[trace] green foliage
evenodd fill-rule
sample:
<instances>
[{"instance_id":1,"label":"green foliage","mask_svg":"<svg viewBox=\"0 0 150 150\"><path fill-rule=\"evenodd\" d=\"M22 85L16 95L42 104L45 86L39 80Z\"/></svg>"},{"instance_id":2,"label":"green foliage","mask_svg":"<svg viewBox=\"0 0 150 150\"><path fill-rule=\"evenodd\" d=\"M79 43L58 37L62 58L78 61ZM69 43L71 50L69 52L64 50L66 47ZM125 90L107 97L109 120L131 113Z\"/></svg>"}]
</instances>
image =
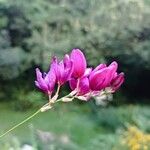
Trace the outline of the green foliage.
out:
<instances>
[{"instance_id":1,"label":"green foliage","mask_svg":"<svg viewBox=\"0 0 150 150\"><path fill-rule=\"evenodd\" d=\"M42 106L44 103L45 98L43 96L40 92L30 91L32 92L27 92L23 90L18 90L20 91L15 91L13 98L16 99L16 100L12 102L12 106L14 109L15 110L20 111L24 111L30 108L36 108Z\"/></svg>"},{"instance_id":2,"label":"green foliage","mask_svg":"<svg viewBox=\"0 0 150 150\"><path fill-rule=\"evenodd\" d=\"M99 108L99 110L97 110L97 115L94 117L98 118L96 119L98 124L100 125L98 126L103 126L107 128L107 129L111 131L115 131L120 128L124 128L127 124L128 123L135 124L134 119L133 121L133 116L131 115L132 113L132 107L131 110L129 106L128 111L128 112L127 114L125 110L121 108L120 110L118 107L117 111L114 107L110 107L109 109L103 108ZM109 119L106 119L107 118Z\"/></svg>"},{"instance_id":3,"label":"green foliage","mask_svg":"<svg viewBox=\"0 0 150 150\"><path fill-rule=\"evenodd\" d=\"M0 1L0 76L1 80L9 80L24 75L24 79L25 81L28 77L25 72L31 69L34 70L35 66L39 66L45 70L49 66L51 55L58 55L60 58L65 53L69 52L72 48L77 47L83 49L83 50L87 57L89 65L95 66L100 62L108 62L116 59L119 63L120 69L124 71L126 75L126 82L124 87L129 94L135 95L149 96L148 88L150 83L150 60L149 62L150 54L150 17L149 19L150 11L150 4L149 0L125 0L108 0L104 1L100 0L80 0L76 1L72 0L36 0L32 1L28 0L24 1L20 0L7 0L5 1ZM30 78L34 76L30 74Z\"/></svg>"},{"instance_id":4,"label":"green foliage","mask_svg":"<svg viewBox=\"0 0 150 150\"><path fill-rule=\"evenodd\" d=\"M149 107L137 107L134 112L133 116L133 120L135 120L136 125L141 129L146 132L150 133L150 121L149 117L150 119Z\"/></svg>"},{"instance_id":5,"label":"green foliage","mask_svg":"<svg viewBox=\"0 0 150 150\"><path fill-rule=\"evenodd\" d=\"M8 149L12 146L15 150L21 147L25 144L32 145L35 149L40 150L46 149L49 150L53 149L56 150L60 149L65 150L69 149L76 150L80 149L95 150L103 149L110 150L121 150L119 149L128 150L126 145L122 145L122 143L125 139L124 135L127 128L131 126L135 126L144 133L150 133L149 118L150 110L148 106L133 106L109 107L105 110L100 108L99 111L100 115L94 119L94 116L91 116L90 107L86 104L81 106L74 104L67 104L57 105L57 107L48 112L40 114L35 118L28 122L29 126L26 124L21 126L5 137L0 141L0 145L1 149ZM28 112L18 112L11 110L7 105L5 106L1 104L0 107L0 111L1 115L7 117L1 117L0 120L4 124L0 124L0 133L9 128L21 120L22 120L37 110L33 109Z\"/></svg>"},{"instance_id":6,"label":"green foliage","mask_svg":"<svg viewBox=\"0 0 150 150\"><path fill-rule=\"evenodd\" d=\"M11 79L15 77L20 75L20 73L29 67L29 61L28 56L24 48L24 42L25 38L29 37L30 34L28 25L28 21L25 16L22 9L17 6L18 5L12 4L8 4L3 2L0 6L0 19L2 22L0 26L0 37L1 41L0 46L0 73L1 71L0 75L1 75L3 79Z\"/></svg>"},{"instance_id":7,"label":"green foliage","mask_svg":"<svg viewBox=\"0 0 150 150\"><path fill-rule=\"evenodd\" d=\"M1 18L1 33L5 34L4 38L8 38L7 40L8 44L3 43L9 47L19 47L23 51L27 52L26 62L30 57L30 61L44 66L48 65L51 54L57 53L61 56L65 52L69 51L72 47L79 47L85 51L90 62L90 64L95 65L105 56L114 57L127 54L130 56L136 55L140 57L142 61L146 62L149 66L149 39L149 28L150 22L149 15L150 13L148 4L142 0L126 1L119 0L103 1L96 0L92 1L89 0L85 1L74 1L70 0L64 1L50 1L46 0L42 1L38 0L34 1L26 1L16 0L12 2L8 0L1 4L0 14ZM32 66L29 62L28 67Z\"/></svg>"},{"instance_id":8,"label":"green foliage","mask_svg":"<svg viewBox=\"0 0 150 150\"><path fill-rule=\"evenodd\" d=\"M97 149L98 150L98 148L100 149L110 150L118 145L119 145L119 136L116 134L117 135L113 134L109 134L105 133L107 134L101 134L100 132L100 135L92 139L91 139L90 143L87 144L87 148L88 150L92 150L97 148Z\"/></svg>"},{"instance_id":9,"label":"green foliage","mask_svg":"<svg viewBox=\"0 0 150 150\"><path fill-rule=\"evenodd\" d=\"M100 127L104 127L104 131L106 128L106 132L114 132L120 129L122 129L126 128L129 124L131 125L135 125L144 131L149 132L150 132L150 123L148 117L149 119L149 107L142 107L136 106L135 108L132 104L131 106L126 106L118 107L118 108L110 106L111 107L105 108L99 107L95 108L93 116L94 120L96 120L97 123Z\"/></svg>"},{"instance_id":10,"label":"green foliage","mask_svg":"<svg viewBox=\"0 0 150 150\"><path fill-rule=\"evenodd\" d=\"M15 150L13 149L17 150L21 150L21 144L19 140L20 139L18 139L14 137L12 138L10 139L12 140L8 139L7 138L7 142L5 141L2 142L1 148L3 148L3 150L7 150L10 149Z\"/></svg>"}]
</instances>

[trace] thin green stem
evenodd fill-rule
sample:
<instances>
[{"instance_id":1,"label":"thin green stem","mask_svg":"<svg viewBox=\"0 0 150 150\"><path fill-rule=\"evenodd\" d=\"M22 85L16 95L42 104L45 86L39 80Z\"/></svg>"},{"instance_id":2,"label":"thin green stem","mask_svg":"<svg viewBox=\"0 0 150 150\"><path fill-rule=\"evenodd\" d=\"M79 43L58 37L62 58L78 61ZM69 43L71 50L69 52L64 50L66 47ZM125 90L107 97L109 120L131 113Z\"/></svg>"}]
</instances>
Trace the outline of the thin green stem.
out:
<instances>
[{"instance_id":1,"label":"thin green stem","mask_svg":"<svg viewBox=\"0 0 150 150\"><path fill-rule=\"evenodd\" d=\"M51 108L52 108L50 104L51 103L48 103L43 106L33 114L18 124L14 126L10 129L6 131L6 132L1 135L0 134L0 138L1 138L15 129L23 124L31 119L39 113L42 112L46 111ZM61 101L62 98L61 98L57 100L53 103L56 103L60 101ZM69 94L65 96L63 97L66 97L71 96ZM58 87L58 93L60 88L61 87Z\"/></svg>"},{"instance_id":2,"label":"thin green stem","mask_svg":"<svg viewBox=\"0 0 150 150\"><path fill-rule=\"evenodd\" d=\"M21 122L10 129L1 135L0 134L0 138L1 138L15 129L21 125L28 121L42 111L41 110L40 108L38 111L37 111L32 115Z\"/></svg>"}]
</instances>

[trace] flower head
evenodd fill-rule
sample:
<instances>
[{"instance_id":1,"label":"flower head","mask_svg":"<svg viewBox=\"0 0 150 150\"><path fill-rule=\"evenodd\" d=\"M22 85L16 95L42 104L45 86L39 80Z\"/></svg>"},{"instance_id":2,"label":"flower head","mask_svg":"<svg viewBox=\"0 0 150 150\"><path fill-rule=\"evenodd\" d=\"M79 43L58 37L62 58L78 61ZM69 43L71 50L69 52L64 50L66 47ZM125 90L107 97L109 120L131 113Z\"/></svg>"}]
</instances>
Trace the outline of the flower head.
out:
<instances>
[{"instance_id":1,"label":"flower head","mask_svg":"<svg viewBox=\"0 0 150 150\"><path fill-rule=\"evenodd\" d=\"M108 71L107 67L106 69L105 67L104 69L97 71L93 73L92 72L89 78L90 86L90 87L92 91L99 91L104 88L105 83L104 85L105 81L106 83L106 75Z\"/></svg>"},{"instance_id":2,"label":"flower head","mask_svg":"<svg viewBox=\"0 0 150 150\"><path fill-rule=\"evenodd\" d=\"M63 84L70 79L71 76L73 71L73 63L71 59L70 60L69 55L65 55L64 59L63 60L63 61L58 62L57 58L55 57L54 56L52 62L51 66L53 66L55 72L56 78L56 82L61 85Z\"/></svg>"},{"instance_id":3,"label":"flower head","mask_svg":"<svg viewBox=\"0 0 150 150\"><path fill-rule=\"evenodd\" d=\"M58 61L57 57L53 57L52 62L50 67L50 71L46 74L42 75L42 74L38 68L36 70L37 79L35 82L36 86L43 91L48 94L51 95L54 89L55 85L56 82L58 84L57 89L55 95L51 98L50 96L50 99L51 103L56 101L59 96L60 88L60 86L69 81L69 84L72 91L71 92L67 97L64 97L63 101L66 101L71 100L76 97L77 98L83 100L87 100L91 97L100 97L105 95L106 94L110 94L116 91L121 86L124 81L124 73L117 74L118 65L116 61L113 62L109 65L103 64L99 64L95 69L91 68L87 68L87 65L85 57L81 50L77 49L73 49L70 55L65 55L63 59L64 60Z\"/></svg>"},{"instance_id":4,"label":"flower head","mask_svg":"<svg viewBox=\"0 0 150 150\"><path fill-rule=\"evenodd\" d=\"M40 112L44 112L52 108L53 104L60 101L65 102L70 102L75 98L86 101L90 99L91 97L95 97L96 103L97 105L101 104L105 105L104 100L109 97L108 101L112 100L112 95L109 95L112 93L116 91L121 85L124 81L124 73L117 74L117 70L118 66L117 62L112 62L107 68L106 64L101 64L97 66L94 70L91 68L86 68L87 66L85 57L83 53L78 49L73 49L70 56L69 55L65 55L64 59L62 61L58 62L57 58L53 57L50 69L47 73L42 74L40 70L36 67L36 78L35 85L40 89L47 94L48 94L49 102L44 105L37 111L29 117L24 120L20 123L16 125L9 130L4 133L5 134L0 135L0 137L2 137L13 130L27 121L32 118ZM61 85L65 83L65 82L69 81L70 86L72 90L70 93L63 97L59 98L59 94ZM52 93L55 87L56 82L58 84L57 89L54 95L52 97Z\"/></svg>"},{"instance_id":5,"label":"flower head","mask_svg":"<svg viewBox=\"0 0 150 150\"><path fill-rule=\"evenodd\" d=\"M101 64L94 69L91 73L89 77L90 86L91 90L95 91L99 91L105 88L110 85L110 83L114 76L116 72L118 65L116 62L112 62L108 67L104 64Z\"/></svg>"},{"instance_id":6,"label":"flower head","mask_svg":"<svg viewBox=\"0 0 150 150\"><path fill-rule=\"evenodd\" d=\"M50 95L51 95L54 89L54 88L56 81L56 77L53 69L52 67L46 75L46 73L42 75L41 71L37 68L36 69L36 78L37 78L35 82L35 85L44 92Z\"/></svg>"}]
</instances>

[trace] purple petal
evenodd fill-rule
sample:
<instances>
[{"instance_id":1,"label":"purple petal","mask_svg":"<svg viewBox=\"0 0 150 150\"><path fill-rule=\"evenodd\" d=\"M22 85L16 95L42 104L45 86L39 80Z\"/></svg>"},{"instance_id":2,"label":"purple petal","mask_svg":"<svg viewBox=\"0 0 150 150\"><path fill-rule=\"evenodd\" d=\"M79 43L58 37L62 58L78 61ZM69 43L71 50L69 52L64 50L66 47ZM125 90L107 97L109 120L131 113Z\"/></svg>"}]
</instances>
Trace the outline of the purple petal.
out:
<instances>
[{"instance_id":1,"label":"purple petal","mask_svg":"<svg viewBox=\"0 0 150 150\"><path fill-rule=\"evenodd\" d=\"M65 55L63 62L64 62L64 73L63 78L64 82L68 81L70 79L73 72L73 62L69 57L69 55Z\"/></svg>"},{"instance_id":2,"label":"purple petal","mask_svg":"<svg viewBox=\"0 0 150 150\"><path fill-rule=\"evenodd\" d=\"M35 84L40 90L41 88L38 82L36 81L35 80Z\"/></svg>"},{"instance_id":3,"label":"purple petal","mask_svg":"<svg viewBox=\"0 0 150 150\"><path fill-rule=\"evenodd\" d=\"M82 77L79 82L79 85L77 95L79 96L87 94L90 90L89 83L89 79L86 77ZM77 80L72 78L69 82L70 87L73 91L74 90L77 88Z\"/></svg>"},{"instance_id":4,"label":"purple petal","mask_svg":"<svg viewBox=\"0 0 150 150\"><path fill-rule=\"evenodd\" d=\"M42 74L38 68L36 68L36 75L37 79L36 84L37 87L44 91L47 91L48 90L48 86L47 85L42 77Z\"/></svg>"},{"instance_id":5,"label":"purple petal","mask_svg":"<svg viewBox=\"0 0 150 150\"><path fill-rule=\"evenodd\" d=\"M62 75L62 70L64 70L63 62L60 62L58 65L58 61L57 57L53 57L50 70L53 70L54 71L57 82L59 82L60 79Z\"/></svg>"},{"instance_id":6,"label":"purple petal","mask_svg":"<svg viewBox=\"0 0 150 150\"><path fill-rule=\"evenodd\" d=\"M107 67L106 64L99 64L90 74L90 76L94 75L94 73L98 71Z\"/></svg>"},{"instance_id":7,"label":"purple petal","mask_svg":"<svg viewBox=\"0 0 150 150\"><path fill-rule=\"evenodd\" d=\"M115 61L114 61L107 67L113 67L115 73L117 71L118 67L118 63Z\"/></svg>"},{"instance_id":8,"label":"purple petal","mask_svg":"<svg viewBox=\"0 0 150 150\"><path fill-rule=\"evenodd\" d=\"M102 69L107 67L106 64L99 64L93 71L95 72Z\"/></svg>"},{"instance_id":9,"label":"purple petal","mask_svg":"<svg viewBox=\"0 0 150 150\"><path fill-rule=\"evenodd\" d=\"M73 49L70 56L71 60L73 61L74 67L72 76L76 78L81 78L79 77L83 76L84 73L87 65L86 62L86 60L84 54L78 49Z\"/></svg>"},{"instance_id":10,"label":"purple petal","mask_svg":"<svg viewBox=\"0 0 150 150\"><path fill-rule=\"evenodd\" d=\"M118 66L117 61L116 63L115 61L111 63L107 68L107 72L105 80L103 84L105 88L106 87L109 86L112 80L115 76L117 72L116 73Z\"/></svg>"},{"instance_id":11,"label":"purple petal","mask_svg":"<svg viewBox=\"0 0 150 150\"><path fill-rule=\"evenodd\" d=\"M77 80L73 78L72 77L69 81L69 85L72 91L73 90L76 88L77 84Z\"/></svg>"},{"instance_id":12,"label":"purple petal","mask_svg":"<svg viewBox=\"0 0 150 150\"><path fill-rule=\"evenodd\" d=\"M71 62L70 66L67 67L69 68L65 68L62 78L63 83L65 83L65 82L70 80L71 78L72 73L73 69L73 62Z\"/></svg>"},{"instance_id":13,"label":"purple petal","mask_svg":"<svg viewBox=\"0 0 150 150\"><path fill-rule=\"evenodd\" d=\"M121 73L118 75L112 80L111 85L112 88L115 92L118 88L119 90L119 88L122 84L124 81L124 73Z\"/></svg>"},{"instance_id":14,"label":"purple petal","mask_svg":"<svg viewBox=\"0 0 150 150\"><path fill-rule=\"evenodd\" d=\"M58 60L56 56L54 56L53 58L52 56L51 66L50 64L50 68L49 71L52 67L54 69L57 65L58 64Z\"/></svg>"},{"instance_id":15,"label":"purple petal","mask_svg":"<svg viewBox=\"0 0 150 150\"><path fill-rule=\"evenodd\" d=\"M78 95L83 95L87 94L90 90L89 83L89 79L86 77L84 77L80 79L79 86L79 91Z\"/></svg>"},{"instance_id":16,"label":"purple petal","mask_svg":"<svg viewBox=\"0 0 150 150\"><path fill-rule=\"evenodd\" d=\"M51 65L51 68L53 68L55 72L56 76L57 84L58 82L61 86L63 84L70 79L71 76L73 71L73 62L70 60L69 55L65 55L64 59L62 59L64 60L58 63L58 61L56 57L54 57Z\"/></svg>"},{"instance_id":17,"label":"purple petal","mask_svg":"<svg viewBox=\"0 0 150 150\"><path fill-rule=\"evenodd\" d=\"M92 68L86 68L85 72L83 76L85 77L89 76L92 71Z\"/></svg>"},{"instance_id":18,"label":"purple petal","mask_svg":"<svg viewBox=\"0 0 150 150\"><path fill-rule=\"evenodd\" d=\"M108 70L109 69L105 68L103 69L102 69L96 72L91 75L90 75L89 79L90 83L90 86L91 90L96 91L98 91L102 89L103 87L104 89L104 84Z\"/></svg>"},{"instance_id":19,"label":"purple petal","mask_svg":"<svg viewBox=\"0 0 150 150\"><path fill-rule=\"evenodd\" d=\"M64 67L66 67L70 66L70 59L68 54L67 53L64 57L63 61L64 65Z\"/></svg>"},{"instance_id":20,"label":"purple petal","mask_svg":"<svg viewBox=\"0 0 150 150\"><path fill-rule=\"evenodd\" d=\"M119 75L117 74L119 73L115 72L113 79L117 77Z\"/></svg>"},{"instance_id":21,"label":"purple petal","mask_svg":"<svg viewBox=\"0 0 150 150\"><path fill-rule=\"evenodd\" d=\"M48 84L48 88L51 93L54 89L54 88L56 81L56 77L55 72L53 68L51 68L49 72L48 71L46 78L45 76L45 80L46 80Z\"/></svg>"},{"instance_id":22,"label":"purple petal","mask_svg":"<svg viewBox=\"0 0 150 150\"><path fill-rule=\"evenodd\" d=\"M62 83L62 85L64 81L63 80L64 72L65 70L63 61L62 61L58 64L57 69L58 69L57 72L58 72L57 75L57 81Z\"/></svg>"}]
</instances>

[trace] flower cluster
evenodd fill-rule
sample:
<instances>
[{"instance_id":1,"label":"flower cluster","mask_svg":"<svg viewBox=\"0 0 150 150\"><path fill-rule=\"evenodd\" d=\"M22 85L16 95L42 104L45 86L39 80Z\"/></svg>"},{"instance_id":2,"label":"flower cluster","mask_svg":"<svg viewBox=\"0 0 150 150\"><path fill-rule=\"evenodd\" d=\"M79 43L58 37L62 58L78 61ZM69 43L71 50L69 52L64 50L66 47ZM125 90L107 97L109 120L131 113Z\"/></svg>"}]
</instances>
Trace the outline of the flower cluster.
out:
<instances>
[{"instance_id":1,"label":"flower cluster","mask_svg":"<svg viewBox=\"0 0 150 150\"><path fill-rule=\"evenodd\" d=\"M77 49L73 49L70 55L66 54L63 59L64 60L58 61L57 57L53 57L50 66L49 71L46 73L41 73L40 69L36 67L36 78L35 85L41 90L48 95L50 101L43 106L36 112L24 120L7 131L4 134L0 135L0 139L1 138L10 132L18 127L32 118L40 112L44 112L50 109L51 109L53 104L60 101L64 102L68 102L73 100L75 98L86 101L90 99L91 97L95 97L103 99L104 96L108 94L113 93L118 89L124 81L124 73L117 74L117 70L118 66L117 62L113 62L108 66L105 64L100 64L95 68L90 67L92 68L87 67L87 63L84 55L81 50ZM58 99L59 93L61 86L65 84L68 81L71 89L71 92L67 95ZM57 86L57 90L56 91L54 95L55 87L56 86Z\"/></svg>"},{"instance_id":2,"label":"flower cluster","mask_svg":"<svg viewBox=\"0 0 150 150\"><path fill-rule=\"evenodd\" d=\"M46 73L42 74L38 68L36 70L36 74L37 80L35 81L35 85L40 89L47 94L48 94L50 102L54 102L57 100L60 87L67 82L69 82L70 87L72 91L69 95L66 96L64 101L71 100L74 98L77 98L83 100L88 100L92 97L101 95L105 92L114 93L121 85L124 81L124 73L117 73L118 64L114 61L109 65L104 64L100 64L95 68L90 67L92 68L87 67L87 63L84 55L81 50L77 49L73 49L70 55L66 54L63 59L62 61L58 61L57 57L53 57L50 66L48 73ZM57 90L54 96L52 97L55 87L56 86L57 86Z\"/></svg>"}]
</instances>

